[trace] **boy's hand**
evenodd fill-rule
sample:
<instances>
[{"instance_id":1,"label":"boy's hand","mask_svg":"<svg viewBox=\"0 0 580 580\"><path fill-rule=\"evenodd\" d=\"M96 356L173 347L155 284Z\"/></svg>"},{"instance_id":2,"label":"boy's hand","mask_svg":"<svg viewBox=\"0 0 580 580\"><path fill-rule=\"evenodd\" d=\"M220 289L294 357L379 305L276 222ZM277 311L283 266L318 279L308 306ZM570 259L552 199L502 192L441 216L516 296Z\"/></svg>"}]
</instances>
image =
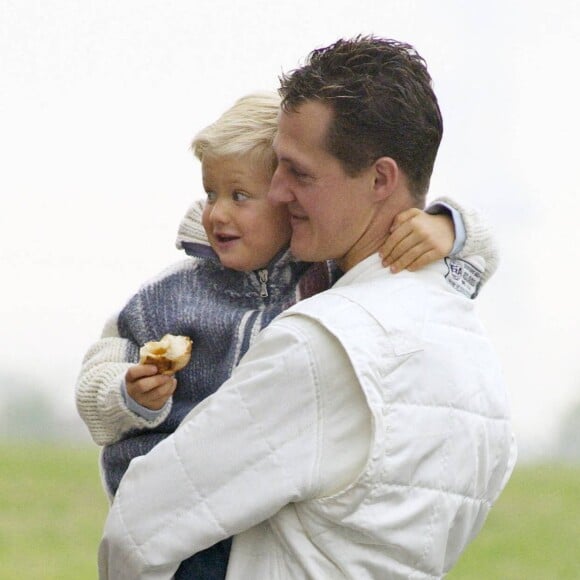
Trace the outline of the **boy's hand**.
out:
<instances>
[{"instance_id":1,"label":"boy's hand","mask_svg":"<svg viewBox=\"0 0 580 580\"><path fill-rule=\"evenodd\" d=\"M160 410L173 394L177 386L177 382L173 375L166 375L158 374L158 368L153 365L145 365L137 364L128 369L125 376L125 381L127 393L132 399L142 406L152 410Z\"/></svg>"},{"instance_id":2,"label":"boy's hand","mask_svg":"<svg viewBox=\"0 0 580 580\"><path fill-rule=\"evenodd\" d=\"M387 239L379 252L382 259L383 266L390 266L391 272L396 273L404 269L415 271L428 264L447 256L452 249L455 237L453 222L451 216L444 214L430 215L415 207L400 213L396 216Z\"/></svg>"}]
</instances>

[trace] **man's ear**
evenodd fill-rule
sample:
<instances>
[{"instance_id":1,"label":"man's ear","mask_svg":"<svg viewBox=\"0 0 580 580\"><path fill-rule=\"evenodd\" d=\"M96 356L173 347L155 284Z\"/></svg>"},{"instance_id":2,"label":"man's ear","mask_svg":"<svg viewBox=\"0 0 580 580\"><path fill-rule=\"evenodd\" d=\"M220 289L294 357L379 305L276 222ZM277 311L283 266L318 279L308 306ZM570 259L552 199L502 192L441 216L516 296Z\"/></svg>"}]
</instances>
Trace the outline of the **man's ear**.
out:
<instances>
[{"instance_id":1,"label":"man's ear","mask_svg":"<svg viewBox=\"0 0 580 580\"><path fill-rule=\"evenodd\" d=\"M376 201L381 201L387 199L395 190L398 184L400 177L400 171L395 160L389 157L381 157L375 161L374 168L374 175L375 177L373 190Z\"/></svg>"}]
</instances>

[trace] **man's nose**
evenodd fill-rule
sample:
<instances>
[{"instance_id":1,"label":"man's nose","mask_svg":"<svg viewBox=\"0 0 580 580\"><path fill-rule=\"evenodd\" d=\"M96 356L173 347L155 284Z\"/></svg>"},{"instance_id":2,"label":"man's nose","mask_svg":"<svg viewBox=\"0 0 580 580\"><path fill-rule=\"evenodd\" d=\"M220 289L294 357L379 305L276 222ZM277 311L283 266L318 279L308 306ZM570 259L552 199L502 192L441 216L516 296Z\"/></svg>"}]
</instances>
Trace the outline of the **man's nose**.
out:
<instances>
[{"instance_id":1,"label":"man's nose","mask_svg":"<svg viewBox=\"0 0 580 580\"><path fill-rule=\"evenodd\" d=\"M267 196L272 203L288 203L294 199L291 191L284 176L283 169L278 165L272 177L270 187Z\"/></svg>"}]
</instances>

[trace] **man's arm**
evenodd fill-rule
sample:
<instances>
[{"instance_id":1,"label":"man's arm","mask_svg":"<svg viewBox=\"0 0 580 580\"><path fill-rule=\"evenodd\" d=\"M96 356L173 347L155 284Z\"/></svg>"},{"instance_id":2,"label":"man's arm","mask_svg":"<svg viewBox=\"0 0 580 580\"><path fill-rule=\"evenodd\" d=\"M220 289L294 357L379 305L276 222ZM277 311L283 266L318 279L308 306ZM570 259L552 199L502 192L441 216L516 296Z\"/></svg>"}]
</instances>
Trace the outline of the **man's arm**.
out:
<instances>
[{"instance_id":1,"label":"man's arm","mask_svg":"<svg viewBox=\"0 0 580 580\"><path fill-rule=\"evenodd\" d=\"M147 455L133 461L118 491L107 522L99 556L100 578L143 578L158 580L171 577L182 560L222 539L239 533L269 518L288 503L325 495L350 483L364 465L368 448L370 419L361 390L338 345L326 331L310 321L296 323L294 316L275 322L263 332L228 381L187 416L178 430ZM349 453L340 453L345 442L349 445Z\"/></svg>"}]
</instances>

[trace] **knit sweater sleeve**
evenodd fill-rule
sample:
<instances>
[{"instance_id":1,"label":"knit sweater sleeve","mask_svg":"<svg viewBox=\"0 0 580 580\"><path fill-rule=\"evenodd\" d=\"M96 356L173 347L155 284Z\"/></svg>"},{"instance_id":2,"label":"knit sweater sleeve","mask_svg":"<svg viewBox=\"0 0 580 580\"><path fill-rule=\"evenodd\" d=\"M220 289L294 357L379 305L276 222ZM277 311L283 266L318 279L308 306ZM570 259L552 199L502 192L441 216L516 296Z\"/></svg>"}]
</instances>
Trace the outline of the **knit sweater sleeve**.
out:
<instances>
[{"instance_id":1,"label":"knit sweater sleeve","mask_svg":"<svg viewBox=\"0 0 580 580\"><path fill-rule=\"evenodd\" d=\"M130 340L122 338L118 335L115 317L107 323L100 339L90 347L83 360L75 389L76 404L79 414L87 426L94 441L99 445L109 445L119 440L129 431L133 429L154 428L165 420L171 409L171 401L153 420L147 420L129 409L124 400L121 387L127 369L138 362L131 357L130 353L135 351Z\"/></svg>"},{"instance_id":2,"label":"knit sweater sleeve","mask_svg":"<svg viewBox=\"0 0 580 580\"><path fill-rule=\"evenodd\" d=\"M465 227L466 237L465 243L462 250L458 252L457 257L465 259L471 256L477 255L482 257L485 261L485 269L482 275L482 284L488 281L495 272L499 263L499 252L496 240L490 227L482 215L472 208L463 205L451 198L447 197L441 197L436 199L433 203L439 202L444 203L457 210L461 215Z\"/></svg>"}]
</instances>

